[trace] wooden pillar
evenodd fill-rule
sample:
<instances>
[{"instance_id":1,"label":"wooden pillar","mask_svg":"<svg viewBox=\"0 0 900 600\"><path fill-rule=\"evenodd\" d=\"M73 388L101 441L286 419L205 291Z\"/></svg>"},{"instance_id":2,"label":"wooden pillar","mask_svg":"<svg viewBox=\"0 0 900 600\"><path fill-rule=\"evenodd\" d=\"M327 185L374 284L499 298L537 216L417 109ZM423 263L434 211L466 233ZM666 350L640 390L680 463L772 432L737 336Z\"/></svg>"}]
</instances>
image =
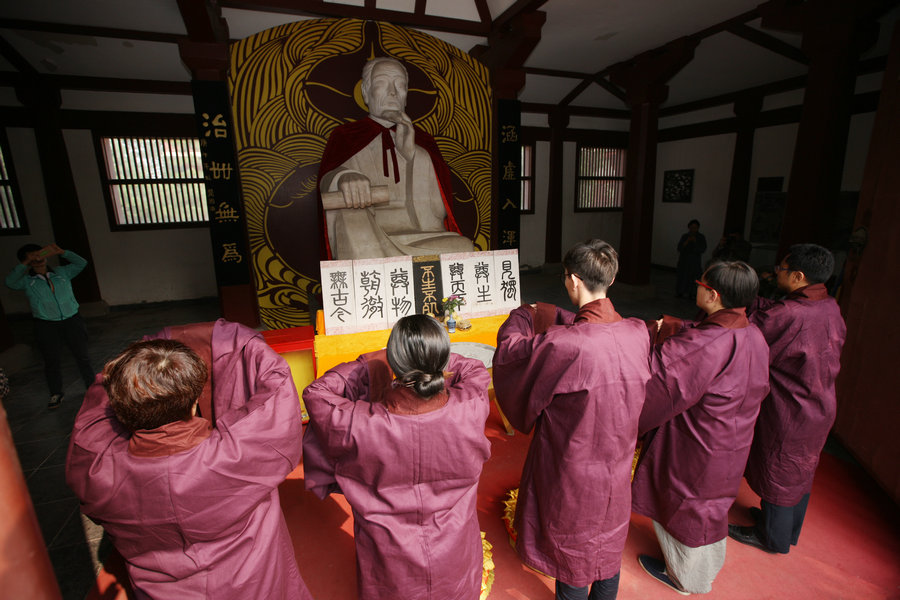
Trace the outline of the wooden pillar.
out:
<instances>
[{"instance_id":1,"label":"wooden pillar","mask_svg":"<svg viewBox=\"0 0 900 600\"><path fill-rule=\"evenodd\" d=\"M734 111L737 118L737 129L728 200L723 231L723 236L739 229L745 236L746 222L746 216L750 186L750 178L756 120L762 106L762 95L756 95L744 97L735 102Z\"/></svg>"},{"instance_id":2,"label":"wooden pillar","mask_svg":"<svg viewBox=\"0 0 900 600\"><path fill-rule=\"evenodd\" d=\"M778 2L761 7L762 27L793 30L803 34L802 50L810 60L807 82L792 164L779 246L780 257L792 243L810 242L831 246L832 217L839 198L855 83L855 67L860 52L873 41L873 22L867 16L879 0L860 0L837 2L830 0L812 0L801 4Z\"/></svg>"},{"instance_id":3,"label":"wooden pillar","mask_svg":"<svg viewBox=\"0 0 900 600\"><path fill-rule=\"evenodd\" d=\"M178 44L181 58L191 71L195 111L203 159L212 249L221 313L225 319L256 327L260 324L256 290L253 277L234 136L234 129L226 78L229 59L228 44L223 42L206 43L185 41Z\"/></svg>"},{"instance_id":4,"label":"wooden pillar","mask_svg":"<svg viewBox=\"0 0 900 600\"><path fill-rule=\"evenodd\" d=\"M855 229L869 235L865 247L850 253L845 270L840 302L848 328L837 384L838 412L834 430L844 444L896 501L900 503L900 438L896 433L898 410L889 374L897 368L896 336L900 333L896 316L897 297L896 282L900 276L900 239L896 232L900 217L900 171L897 167L897 158L900 154L900 23L894 27L893 37L873 129L859 200Z\"/></svg>"},{"instance_id":5,"label":"wooden pillar","mask_svg":"<svg viewBox=\"0 0 900 600\"><path fill-rule=\"evenodd\" d=\"M26 484L8 423L5 409L0 403L0 514L4 515L0 523L0 539L4 540L0 554L0 587L5 597L38 600L57 600L62 597L55 577Z\"/></svg>"},{"instance_id":6,"label":"wooden pillar","mask_svg":"<svg viewBox=\"0 0 900 600\"><path fill-rule=\"evenodd\" d=\"M492 224L492 247L503 248L518 248L520 244L520 221L519 217L520 187L517 180L521 169L519 128L521 124L521 110L516 99L527 81L523 64L541 38L542 27L546 20L546 13L539 11L527 10L510 18L503 26L492 31L488 37L488 44L475 46L469 53L489 68L494 95L492 106L496 149L492 158L494 176L493 181ZM516 179L513 183L509 178L513 171Z\"/></svg>"},{"instance_id":7,"label":"wooden pillar","mask_svg":"<svg viewBox=\"0 0 900 600\"><path fill-rule=\"evenodd\" d=\"M545 239L545 263L558 263L562 261L562 231L563 197L564 180L563 176L564 156L564 135L569 122L569 115L564 109L557 109L548 116L548 123L551 130L550 138L547 216Z\"/></svg>"},{"instance_id":8,"label":"wooden pillar","mask_svg":"<svg viewBox=\"0 0 900 600\"><path fill-rule=\"evenodd\" d=\"M42 175L53 232L53 240L32 240L40 245L55 243L64 249L74 251L88 261L87 267L72 281L73 292L80 303L101 301L101 297L86 228L84 223L60 122L61 95L59 89L35 77L28 83L16 88L17 97L31 112Z\"/></svg>"},{"instance_id":9,"label":"wooden pillar","mask_svg":"<svg viewBox=\"0 0 900 600\"><path fill-rule=\"evenodd\" d=\"M624 89L632 114L629 135L619 259L618 281L633 285L649 284L650 262L653 234L653 216L659 105L667 99L668 89L666 82L691 60L698 41L687 38L682 38L657 51L640 55L629 63L616 68L610 75L611 81Z\"/></svg>"}]
</instances>

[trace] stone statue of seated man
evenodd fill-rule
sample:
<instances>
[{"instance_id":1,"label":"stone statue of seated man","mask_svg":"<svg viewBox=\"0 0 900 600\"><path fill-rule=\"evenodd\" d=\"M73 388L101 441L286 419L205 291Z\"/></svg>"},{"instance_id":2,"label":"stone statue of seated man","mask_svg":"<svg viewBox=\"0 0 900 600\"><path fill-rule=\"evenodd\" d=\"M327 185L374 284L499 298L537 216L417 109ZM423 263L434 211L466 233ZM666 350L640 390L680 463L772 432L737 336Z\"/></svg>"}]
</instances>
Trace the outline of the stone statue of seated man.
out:
<instances>
[{"instance_id":1,"label":"stone statue of seated man","mask_svg":"<svg viewBox=\"0 0 900 600\"><path fill-rule=\"evenodd\" d=\"M474 251L473 243L461 234L450 209L452 194L449 170L431 136L415 126L405 111L408 82L407 71L398 60L380 57L370 60L363 68L361 93L369 109L369 117L337 127L329 138L319 169L319 189L322 193L329 257L337 260Z\"/></svg>"}]
</instances>

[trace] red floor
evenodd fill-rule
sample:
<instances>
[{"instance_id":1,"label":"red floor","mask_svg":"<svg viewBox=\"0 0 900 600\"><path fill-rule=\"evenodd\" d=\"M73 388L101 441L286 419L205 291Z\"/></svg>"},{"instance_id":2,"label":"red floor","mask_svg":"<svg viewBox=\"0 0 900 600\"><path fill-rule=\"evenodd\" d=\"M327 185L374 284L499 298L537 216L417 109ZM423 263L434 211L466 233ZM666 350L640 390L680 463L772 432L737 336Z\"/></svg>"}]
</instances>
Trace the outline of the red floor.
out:
<instances>
[{"instance_id":1,"label":"red floor","mask_svg":"<svg viewBox=\"0 0 900 600\"><path fill-rule=\"evenodd\" d=\"M900 522L896 506L860 469L826 454L822 456L799 545L788 555L771 555L729 540L725 565L707 597L711 600L773 599L808 600L900 599ZM351 600L356 598L355 558L350 511L342 496L332 496L323 502L304 490L302 468L298 468L280 488L284 513L292 533L298 564L309 589L317 600ZM487 433L492 442L492 456L485 466L479 493L478 511L481 525L493 547L495 577L490 600L551 600L553 582L523 566L509 543L500 517L506 490L517 486L529 439L521 433L509 438L504 432L496 408L488 421ZM649 519L634 514L623 558L619 599L673 599L681 597L644 573L636 561L639 552L660 556ZM121 563L112 558L99 576L97 586L87 599L120 600L126 598L114 573L121 575ZM746 507L758 504L758 498L744 483L732 511L731 521L749 524Z\"/></svg>"}]
</instances>

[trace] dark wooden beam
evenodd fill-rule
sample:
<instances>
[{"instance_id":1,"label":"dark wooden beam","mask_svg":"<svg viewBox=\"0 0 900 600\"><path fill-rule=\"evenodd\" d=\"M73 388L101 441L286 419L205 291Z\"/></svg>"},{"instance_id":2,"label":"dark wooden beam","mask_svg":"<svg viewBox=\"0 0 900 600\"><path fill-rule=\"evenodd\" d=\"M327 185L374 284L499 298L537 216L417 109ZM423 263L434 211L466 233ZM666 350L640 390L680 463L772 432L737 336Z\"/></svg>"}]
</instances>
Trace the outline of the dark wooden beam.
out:
<instances>
[{"instance_id":1,"label":"dark wooden beam","mask_svg":"<svg viewBox=\"0 0 900 600\"><path fill-rule=\"evenodd\" d=\"M727 31L750 42L789 59L805 65L809 65L809 59L800 49L771 35L753 28L744 23L737 23L728 27Z\"/></svg>"},{"instance_id":2,"label":"dark wooden beam","mask_svg":"<svg viewBox=\"0 0 900 600\"><path fill-rule=\"evenodd\" d=\"M425 15L425 11L427 2L427 0L416 0L414 8L414 14L421 16Z\"/></svg>"},{"instance_id":3,"label":"dark wooden beam","mask_svg":"<svg viewBox=\"0 0 900 600\"><path fill-rule=\"evenodd\" d=\"M492 23L492 18L490 10L487 4L487 0L475 0L475 5L479 15L482 24L488 27L490 27Z\"/></svg>"},{"instance_id":4,"label":"dark wooden beam","mask_svg":"<svg viewBox=\"0 0 900 600\"><path fill-rule=\"evenodd\" d=\"M492 31L498 31L504 27L512 20L521 14L536 11L548 1L546 0L517 0L494 20L491 26Z\"/></svg>"},{"instance_id":5,"label":"dark wooden beam","mask_svg":"<svg viewBox=\"0 0 900 600\"><path fill-rule=\"evenodd\" d=\"M806 84L806 75L785 79L703 99L666 107L660 110L660 116L669 116L733 103L743 97L760 93L764 96L804 88ZM887 56L879 56L857 62L857 74L860 75L880 72L885 69Z\"/></svg>"},{"instance_id":6,"label":"dark wooden beam","mask_svg":"<svg viewBox=\"0 0 900 600\"><path fill-rule=\"evenodd\" d=\"M630 119L631 113L628 109L616 109L596 107L574 106L568 106L561 110L569 116L580 116L621 119ZM521 108L523 113L549 114L560 109L558 105L543 103L522 103Z\"/></svg>"},{"instance_id":7,"label":"dark wooden beam","mask_svg":"<svg viewBox=\"0 0 900 600\"><path fill-rule=\"evenodd\" d=\"M192 42L211 43L227 43L229 39L227 22L221 17L221 8L209 0L177 0L178 5L188 37Z\"/></svg>"},{"instance_id":8,"label":"dark wooden beam","mask_svg":"<svg viewBox=\"0 0 900 600\"><path fill-rule=\"evenodd\" d=\"M0 18L0 28L16 30L66 34L70 35L133 40L154 42L175 43L186 37L181 34L175 34L112 28L36 21L17 19L10 19Z\"/></svg>"},{"instance_id":9,"label":"dark wooden beam","mask_svg":"<svg viewBox=\"0 0 900 600\"><path fill-rule=\"evenodd\" d=\"M385 21L420 29L476 36L488 36L491 28L483 23L461 19L433 16L408 12L371 8L367 6L360 7L334 3L327 3L320 0L221 0L218 4L223 7L254 11L321 17L350 18L369 20Z\"/></svg>"},{"instance_id":10,"label":"dark wooden beam","mask_svg":"<svg viewBox=\"0 0 900 600\"><path fill-rule=\"evenodd\" d=\"M541 68L535 67L525 67L525 72L529 74L563 78L580 79L587 79L592 77L594 75L587 73L563 70Z\"/></svg>"},{"instance_id":11,"label":"dark wooden beam","mask_svg":"<svg viewBox=\"0 0 900 600\"><path fill-rule=\"evenodd\" d=\"M592 83L593 79L585 79L578 83L559 103L559 107L566 107Z\"/></svg>"},{"instance_id":12,"label":"dark wooden beam","mask_svg":"<svg viewBox=\"0 0 900 600\"><path fill-rule=\"evenodd\" d=\"M110 78L57 75L45 75L40 77L60 89L123 92L176 95L191 95L192 91L189 82L154 80ZM0 86L15 86L25 84L28 78L20 73L0 72Z\"/></svg>"},{"instance_id":13,"label":"dark wooden beam","mask_svg":"<svg viewBox=\"0 0 900 600\"><path fill-rule=\"evenodd\" d=\"M39 75L38 71L6 40L5 36L0 36L0 53L19 73L35 77Z\"/></svg>"}]
</instances>

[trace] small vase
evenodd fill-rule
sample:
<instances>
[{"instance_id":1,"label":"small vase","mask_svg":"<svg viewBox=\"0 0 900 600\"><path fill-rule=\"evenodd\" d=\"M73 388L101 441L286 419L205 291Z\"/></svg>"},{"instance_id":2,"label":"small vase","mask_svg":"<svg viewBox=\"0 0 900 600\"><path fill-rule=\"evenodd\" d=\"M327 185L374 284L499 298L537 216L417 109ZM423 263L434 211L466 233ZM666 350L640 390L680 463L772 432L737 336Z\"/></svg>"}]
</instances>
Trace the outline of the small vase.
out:
<instances>
[{"instance_id":1,"label":"small vase","mask_svg":"<svg viewBox=\"0 0 900 600\"><path fill-rule=\"evenodd\" d=\"M455 333L456 329L456 323L455 316L451 313L446 322L448 333Z\"/></svg>"}]
</instances>

